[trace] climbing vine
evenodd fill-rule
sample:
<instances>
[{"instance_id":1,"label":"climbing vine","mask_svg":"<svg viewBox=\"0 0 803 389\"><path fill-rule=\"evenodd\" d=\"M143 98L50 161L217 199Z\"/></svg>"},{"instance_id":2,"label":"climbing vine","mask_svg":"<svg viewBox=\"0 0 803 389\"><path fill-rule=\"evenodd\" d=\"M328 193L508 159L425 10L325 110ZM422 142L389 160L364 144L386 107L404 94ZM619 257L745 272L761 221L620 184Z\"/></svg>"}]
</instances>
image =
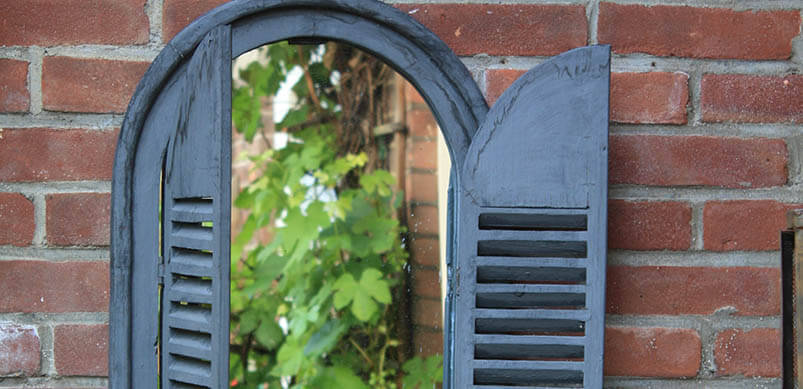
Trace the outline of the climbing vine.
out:
<instances>
[{"instance_id":1,"label":"climbing vine","mask_svg":"<svg viewBox=\"0 0 803 389\"><path fill-rule=\"evenodd\" d=\"M231 374L233 387L352 388L431 388L442 379L442 358L438 355L427 358L409 358L404 341L399 301L404 301L404 274L408 256L402 241L405 228L400 224L397 211L403 198L387 168L388 140L374 133L384 114L381 102L392 73L386 64L346 45L295 45L279 43L260 49L260 58L239 72L239 82L233 91L233 123L249 142L267 142L266 151L243 157L252 162L254 179L237 195L234 205L250 212L232 243L231 284ZM276 94L284 83L291 83L296 102L274 127L287 135L287 144L276 148L262 126L263 102ZM258 232L267 232L272 237L268 243L255 238Z\"/></svg>"}]
</instances>

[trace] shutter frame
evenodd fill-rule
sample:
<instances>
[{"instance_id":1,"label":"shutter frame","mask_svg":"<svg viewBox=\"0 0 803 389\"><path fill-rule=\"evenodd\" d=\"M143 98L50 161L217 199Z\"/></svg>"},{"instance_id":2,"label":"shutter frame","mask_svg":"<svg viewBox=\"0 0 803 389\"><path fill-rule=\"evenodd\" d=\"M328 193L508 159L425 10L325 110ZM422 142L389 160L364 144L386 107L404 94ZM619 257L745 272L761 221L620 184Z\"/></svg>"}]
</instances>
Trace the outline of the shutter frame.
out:
<instances>
[{"instance_id":1,"label":"shutter frame","mask_svg":"<svg viewBox=\"0 0 803 389\"><path fill-rule=\"evenodd\" d=\"M165 166L163 196L163 238L164 268L160 349L161 367L161 388L180 387L184 384L213 388L228 386L230 257L231 149L231 33L229 25L221 25L210 31L200 43L188 63L184 78L176 130L169 140Z\"/></svg>"},{"instance_id":2,"label":"shutter frame","mask_svg":"<svg viewBox=\"0 0 803 389\"><path fill-rule=\"evenodd\" d=\"M610 71L610 46L591 46L572 50L552 58L524 74L497 100L470 145L460 177L456 223L457 240L454 264L454 388L511 386L542 387L571 385L592 388L602 387L606 249L608 119Z\"/></svg>"}]
</instances>

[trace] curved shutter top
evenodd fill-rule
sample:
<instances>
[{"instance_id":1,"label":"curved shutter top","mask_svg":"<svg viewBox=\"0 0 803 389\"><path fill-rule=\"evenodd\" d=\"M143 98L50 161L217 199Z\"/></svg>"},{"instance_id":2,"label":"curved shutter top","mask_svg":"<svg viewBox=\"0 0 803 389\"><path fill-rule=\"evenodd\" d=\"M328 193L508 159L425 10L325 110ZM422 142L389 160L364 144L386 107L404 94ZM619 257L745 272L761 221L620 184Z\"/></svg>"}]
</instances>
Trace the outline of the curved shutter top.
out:
<instances>
[{"instance_id":1,"label":"curved shutter top","mask_svg":"<svg viewBox=\"0 0 803 389\"><path fill-rule=\"evenodd\" d=\"M575 49L557 56L527 72L509 87L491 109L469 148L462 175L464 187L471 199L481 206L587 208L589 201L589 188L596 180L595 173L606 150L598 150L600 136L607 136L609 75L609 48L605 46L593 46Z\"/></svg>"}]
</instances>

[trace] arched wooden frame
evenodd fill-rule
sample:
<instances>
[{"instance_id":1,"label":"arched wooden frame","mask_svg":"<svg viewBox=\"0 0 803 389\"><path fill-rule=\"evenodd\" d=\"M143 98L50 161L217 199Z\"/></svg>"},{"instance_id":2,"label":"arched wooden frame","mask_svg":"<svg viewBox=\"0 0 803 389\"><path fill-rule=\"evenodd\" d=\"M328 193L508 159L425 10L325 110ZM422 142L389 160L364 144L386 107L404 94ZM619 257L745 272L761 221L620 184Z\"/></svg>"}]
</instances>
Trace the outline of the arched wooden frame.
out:
<instances>
[{"instance_id":1,"label":"arched wooden frame","mask_svg":"<svg viewBox=\"0 0 803 389\"><path fill-rule=\"evenodd\" d=\"M362 0L236 0L217 8L194 22L171 40L154 61L139 84L127 110L116 150L112 188L111 242L110 359L110 388L137 388L139 380L149 381L155 377L142 377L138 372L150 370L138 355L146 355L155 345L142 342L157 324L143 318L156 313L158 292L132 294L133 290L153 289L159 271L157 263L149 260L158 257L158 234L154 230L158 222L159 184L168 140L175 129L159 120L177 106L174 84L185 71L186 63L203 37L217 26L230 25L232 37L232 58L262 45L292 38L314 38L344 42L360 48L382 59L411 82L428 103L441 128L449 148L454 171L460 171L473 136L489 109L470 74L454 53L433 33L406 14L386 4ZM449 342L450 314L446 314L447 351ZM452 188L458 185L459 175L452 174ZM450 199L450 219L454 215Z\"/></svg>"}]
</instances>

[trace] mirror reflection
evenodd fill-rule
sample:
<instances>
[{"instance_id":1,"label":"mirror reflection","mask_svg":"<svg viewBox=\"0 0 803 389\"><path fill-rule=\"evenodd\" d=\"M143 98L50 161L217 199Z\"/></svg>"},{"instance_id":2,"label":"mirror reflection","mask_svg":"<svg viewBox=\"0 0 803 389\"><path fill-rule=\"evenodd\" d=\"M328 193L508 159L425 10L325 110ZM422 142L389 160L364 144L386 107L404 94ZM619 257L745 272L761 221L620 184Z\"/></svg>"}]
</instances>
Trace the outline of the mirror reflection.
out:
<instances>
[{"instance_id":1,"label":"mirror reflection","mask_svg":"<svg viewBox=\"0 0 803 389\"><path fill-rule=\"evenodd\" d=\"M449 169L449 156L427 104L407 81L380 60L352 46L330 42L279 42L247 52L234 61L232 103L233 138L230 375L232 387L284 388L293 387L326 388L431 388L442 381L444 275L446 198Z\"/></svg>"}]
</instances>

